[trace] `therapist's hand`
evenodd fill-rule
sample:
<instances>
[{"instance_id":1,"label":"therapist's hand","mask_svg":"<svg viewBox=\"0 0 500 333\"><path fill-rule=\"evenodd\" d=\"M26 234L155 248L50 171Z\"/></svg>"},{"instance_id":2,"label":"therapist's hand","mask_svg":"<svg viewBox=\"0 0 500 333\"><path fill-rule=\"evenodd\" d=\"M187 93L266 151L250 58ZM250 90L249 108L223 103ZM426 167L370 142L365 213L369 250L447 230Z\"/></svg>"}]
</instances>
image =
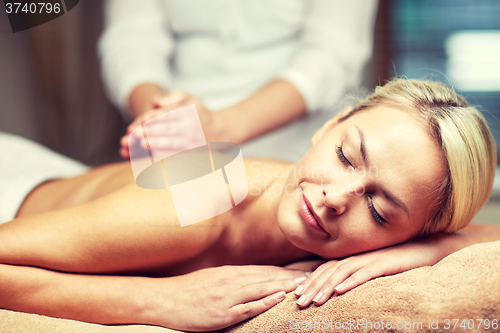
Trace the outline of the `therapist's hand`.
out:
<instances>
[{"instance_id":1,"label":"therapist's hand","mask_svg":"<svg viewBox=\"0 0 500 333\"><path fill-rule=\"evenodd\" d=\"M140 115L128 126L126 135L122 137L120 153L123 158L129 158L129 141L128 137L135 128L152 119L173 110L189 105L195 104L198 114L206 138L196 136L198 131L189 130L197 125L189 120L176 117L167 117L166 123L162 123L155 132L154 127L148 135L149 144L157 149L167 151L174 153L182 151L193 141L197 142L201 140L214 141L220 140L220 133L222 129L223 121L217 112L212 112L206 108L201 100L197 97L182 91L174 91L163 96L152 98L151 109ZM142 135L132 140L136 140L145 148L146 144Z\"/></svg>"}]
</instances>

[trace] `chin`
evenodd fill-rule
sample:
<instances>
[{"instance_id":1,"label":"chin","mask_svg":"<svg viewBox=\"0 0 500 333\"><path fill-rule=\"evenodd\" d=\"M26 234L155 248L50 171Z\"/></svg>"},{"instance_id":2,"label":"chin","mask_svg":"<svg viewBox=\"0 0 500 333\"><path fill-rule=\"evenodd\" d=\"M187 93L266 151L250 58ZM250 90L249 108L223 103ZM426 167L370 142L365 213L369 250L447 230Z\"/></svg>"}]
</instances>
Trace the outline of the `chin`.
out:
<instances>
[{"instance_id":1,"label":"chin","mask_svg":"<svg viewBox=\"0 0 500 333\"><path fill-rule=\"evenodd\" d=\"M304 242L305 232L303 224L298 214L293 214L294 212L280 205L278 213L278 225L281 231L286 238L294 245L299 248L309 251L308 249L304 248Z\"/></svg>"},{"instance_id":2,"label":"chin","mask_svg":"<svg viewBox=\"0 0 500 333\"><path fill-rule=\"evenodd\" d=\"M303 250L320 255L322 255L318 252L313 240L308 234L305 226L299 216L294 216L290 214L278 214L279 217L278 222L279 227L283 235L296 247Z\"/></svg>"}]
</instances>

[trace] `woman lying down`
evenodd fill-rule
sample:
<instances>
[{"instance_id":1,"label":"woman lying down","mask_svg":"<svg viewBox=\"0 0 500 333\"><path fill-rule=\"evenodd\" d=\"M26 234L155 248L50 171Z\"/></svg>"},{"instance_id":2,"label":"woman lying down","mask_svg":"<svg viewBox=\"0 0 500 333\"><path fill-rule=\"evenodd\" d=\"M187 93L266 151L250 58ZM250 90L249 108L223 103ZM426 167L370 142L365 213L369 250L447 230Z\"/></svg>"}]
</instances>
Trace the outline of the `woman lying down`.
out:
<instances>
[{"instance_id":1,"label":"woman lying down","mask_svg":"<svg viewBox=\"0 0 500 333\"><path fill-rule=\"evenodd\" d=\"M312 147L294 167L304 172L267 176L270 168L287 167L286 163L264 160L245 160L248 179L252 181L250 193L242 203L227 212L191 226L180 227L169 191L143 189L135 185L129 163L116 164L95 168L77 177L46 182L32 190L20 207L14 220L0 226L0 308L105 324L140 323L184 330L200 331L220 329L261 313L283 300L286 293L295 291L298 307L323 304L334 294L342 294L371 279L435 263L451 253L472 244L500 239L500 231L491 225L472 231L463 230L489 197L497 161L494 140L482 115L459 95L441 84L427 81L395 79L380 88L354 108L345 110L324 125L312 138ZM315 254L327 260L320 265L311 262L287 268L279 267L309 258ZM310 169L321 167L344 171L325 174ZM276 185L287 191L265 191Z\"/></svg>"}]
</instances>

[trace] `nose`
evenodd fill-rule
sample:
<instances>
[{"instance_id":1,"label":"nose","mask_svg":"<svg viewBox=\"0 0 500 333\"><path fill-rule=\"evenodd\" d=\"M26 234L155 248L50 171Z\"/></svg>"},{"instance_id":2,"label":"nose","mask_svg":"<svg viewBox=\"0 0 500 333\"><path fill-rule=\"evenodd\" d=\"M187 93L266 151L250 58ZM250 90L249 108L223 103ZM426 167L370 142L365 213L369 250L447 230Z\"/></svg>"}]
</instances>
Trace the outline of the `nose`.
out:
<instances>
[{"instance_id":1,"label":"nose","mask_svg":"<svg viewBox=\"0 0 500 333\"><path fill-rule=\"evenodd\" d=\"M360 197L364 192L365 188L363 183L360 179L354 183L346 184L330 184L326 185L323 189L324 201L324 205L332 209L336 215L340 215L346 212L349 206L354 201L356 197Z\"/></svg>"}]
</instances>

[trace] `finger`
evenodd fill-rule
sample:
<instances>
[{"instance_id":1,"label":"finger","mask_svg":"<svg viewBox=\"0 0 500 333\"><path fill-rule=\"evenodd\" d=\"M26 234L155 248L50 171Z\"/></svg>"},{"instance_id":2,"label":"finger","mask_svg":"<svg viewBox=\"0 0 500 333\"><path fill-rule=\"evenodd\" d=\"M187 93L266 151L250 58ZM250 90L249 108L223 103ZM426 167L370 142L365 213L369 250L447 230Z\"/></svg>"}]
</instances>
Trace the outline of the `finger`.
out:
<instances>
[{"instance_id":1,"label":"finger","mask_svg":"<svg viewBox=\"0 0 500 333\"><path fill-rule=\"evenodd\" d=\"M164 114L168 111L167 110L161 109L153 109L155 110L151 110L147 111L141 115L134 119L134 120L127 128L127 133L129 134L135 129L145 123L160 115Z\"/></svg>"},{"instance_id":2,"label":"finger","mask_svg":"<svg viewBox=\"0 0 500 333\"><path fill-rule=\"evenodd\" d=\"M122 147L127 148L132 147L145 141L144 135L143 135L142 131L140 132L134 132L129 134L124 137L122 137L121 142Z\"/></svg>"},{"instance_id":3,"label":"finger","mask_svg":"<svg viewBox=\"0 0 500 333\"><path fill-rule=\"evenodd\" d=\"M120 144L122 148L128 148L128 135L123 135L125 136L122 136L120 140Z\"/></svg>"},{"instance_id":4,"label":"finger","mask_svg":"<svg viewBox=\"0 0 500 333\"><path fill-rule=\"evenodd\" d=\"M384 275L384 269L379 268L381 265L372 264L365 266L353 274L343 282L334 287L336 293L342 294L374 278L379 277Z\"/></svg>"},{"instance_id":5,"label":"finger","mask_svg":"<svg viewBox=\"0 0 500 333\"><path fill-rule=\"evenodd\" d=\"M302 307L308 306L313 301L319 305L322 304L332 296L334 292L334 288L351 275L353 271L357 270L357 267L349 263L340 264L336 263L331 265L326 269L322 271L320 275L316 276L313 281L311 281L307 287L305 287L302 294L297 301L297 304Z\"/></svg>"},{"instance_id":6,"label":"finger","mask_svg":"<svg viewBox=\"0 0 500 333\"><path fill-rule=\"evenodd\" d=\"M296 296L301 296L314 280L320 276L331 264L332 263L328 262L320 266L310 274L309 273L307 279L302 282L294 292Z\"/></svg>"},{"instance_id":7,"label":"finger","mask_svg":"<svg viewBox=\"0 0 500 333\"><path fill-rule=\"evenodd\" d=\"M295 279L285 279L287 280L274 281L261 283L251 284L246 284L235 292L236 301L239 303L246 303L252 301L258 300L280 291L290 292L295 289L298 283Z\"/></svg>"},{"instance_id":8,"label":"finger","mask_svg":"<svg viewBox=\"0 0 500 333\"><path fill-rule=\"evenodd\" d=\"M127 149L122 147L119 151L120 155L123 159L129 159L130 157L128 147Z\"/></svg>"},{"instance_id":9,"label":"finger","mask_svg":"<svg viewBox=\"0 0 500 333\"><path fill-rule=\"evenodd\" d=\"M297 305L301 307L305 307L309 305L319 292L320 289L327 286L329 284L328 279L329 272L328 270L316 278L311 282L307 288L300 296L296 301ZM333 287L330 288L333 289Z\"/></svg>"},{"instance_id":10,"label":"finger","mask_svg":"<svg viewBox=\"0 0 500 333\"><path fill-rule=\"evenodd\" d=\"M340 285L343 280L339 275L336 275L334 271L320 287L319 290L310 291L306 291L305 294L313 296L311 300L314 304L318 306L323 304L332 297L335 292L335 288Z\"/></svg>"},{"instance_id":11,"label":"finger","mask_svg":"<svg viewBox=\"0 0 500 333\"><path fill-rule=\"evenodd\" d=\"M150 122L155 118L161 115L165 114L166 110L162 109L156 109L147 112L141 116L142 117L137 119L139 125L148 122Z\"/></svg>"},{"instance_id":12,"label":"finger","mask_svg":"<svg viewBox=\"0 0 500 333\"><path fill-rule=\"evenodd\" d=\"M163 136L168 135L185 134L189 134L185 122L180 121L176 119L175 121L169 122L164 121L152 124L147 126L147 133L148 137L151 136Z\"/></svg>"},{"instance_id":13,"label":"finger","mask_svg":"<svg viewBox=\"0 0 500 333\"><path fill-rule=\"evenodd\" d=\"M231 319L231 324L233 324L247 319L257 315L271 308L279 303L284 300L286 295L284 291L279 291L262 299L255 301L236 305L230 308L228 312Z\"/></svg>"},{"instance_id":14,"label":"finger","mask_svg":"<svg viewBox=\"0 0 500 333\"><path fill-rule=\"evenodd\" d=\"M153 149L153 157L158 160L181 152L185 151L185 149Z\"/></svg>"},{"instance_id":15,"label":"finger","mask_svg":"<svg viewBox=\"0 0 500 333\"><path fill-rule=\"evenodd\" d=\"M193 143L205 143L204 138L188 135L171 135L167 136L160 136L148 137L148 141L151 148L158 149L166 149L183 150L188 149L193 147Z\"/></svg>"},{"instance_id":16,"label":"finger","mask_svg":"<svg viewBox=\"0 0 500 333\"><path fill-rule=\"evenodd\" d=\"M172 136L158 136L154 137L148 138L149 145L155 150L164 150L162 149L172 150L181 149L188 146L188 142L187 138Z\"/></svg>"},{"instance_id":17,"label":"finger","mask_svg":"<svg viewBox=\"0 0 500 333\"><path fill-rule=\"evenodd\" d=\"M133 130L142 125L143 121L144 123L142 116L141 119L137 119L132 122L127 128L127 134L130 134Z\"/></svg>"}]
</instances>

